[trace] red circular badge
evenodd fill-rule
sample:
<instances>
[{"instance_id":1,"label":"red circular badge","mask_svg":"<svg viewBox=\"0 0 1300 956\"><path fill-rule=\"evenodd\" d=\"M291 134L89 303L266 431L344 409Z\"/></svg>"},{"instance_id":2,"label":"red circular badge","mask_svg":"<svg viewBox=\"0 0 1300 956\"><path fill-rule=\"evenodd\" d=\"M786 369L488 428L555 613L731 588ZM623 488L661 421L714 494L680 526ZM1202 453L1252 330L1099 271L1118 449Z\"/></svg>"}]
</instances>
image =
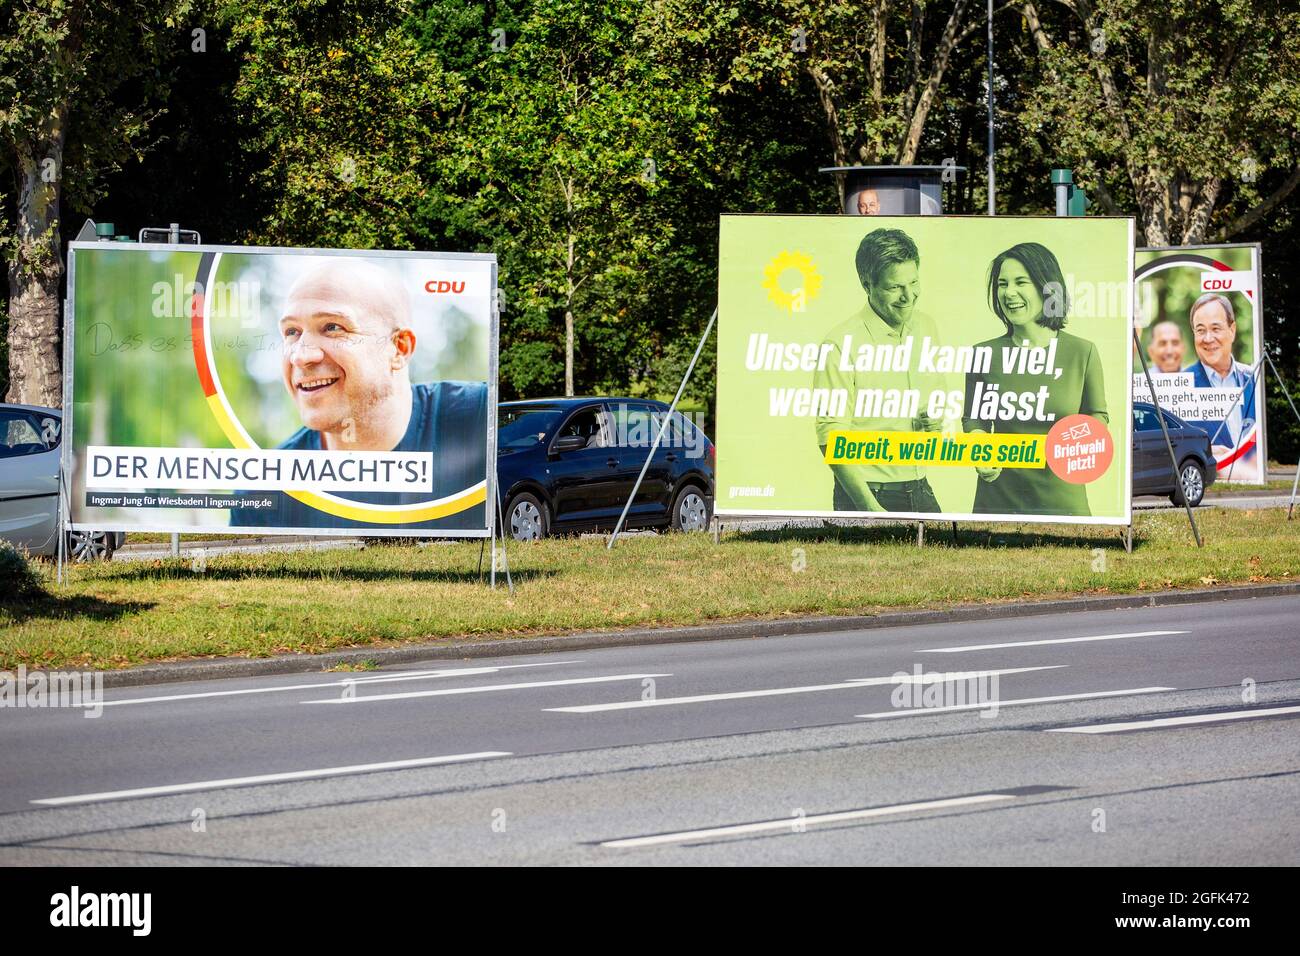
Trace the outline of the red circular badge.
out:
<instances>
[{"instance_id":1,"label":"red circular badge","mask_svg":"<svg viewBox=\"0 0 1300 956\"><path fill-rule=\"evenodd\" d=\"M1105 423L1092 416L1077 414L1067 417L1055 423L1047 435L1045 451L1048 465L1056 476L1067 482L1079 484L1089 483L1099 478L1107 471L1114 457L1114 442Z\"/></svg>"}]
</instances>

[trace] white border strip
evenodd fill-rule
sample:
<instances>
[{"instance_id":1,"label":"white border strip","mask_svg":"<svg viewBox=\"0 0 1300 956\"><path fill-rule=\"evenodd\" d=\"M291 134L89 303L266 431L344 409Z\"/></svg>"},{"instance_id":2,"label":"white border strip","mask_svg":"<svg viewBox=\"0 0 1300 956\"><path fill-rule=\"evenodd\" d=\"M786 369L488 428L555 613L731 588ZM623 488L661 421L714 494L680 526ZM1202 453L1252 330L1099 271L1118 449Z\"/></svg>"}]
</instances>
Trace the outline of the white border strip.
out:
<instances>
[{"instance_id":1,"label":"white border strip","mask_svg":"<svg viewBox=\"0 0 1300 956\"><path fill-rule=\"evenodd\" d=\"M33 805L56 806L150 796L159 796L190 792L323 778L338 776L423 767L499 757L512 756L509 752L488 751L376 763L203 781L32 800Z\"/></svg>"},{"instance_id":2,"label":"white border strip","mask_svg":"<svg viewBox=\"0 0 1300 956\"><path fill-rule=\"evenodd\" d=\"M1285 707L1238 711L1154 719L1139 721L1077 726L1061 728L1048 728L1048 732L1086 734L1097 734L1120 733L1130 731L1191 725L1295 714L1300 714L1300 706Z\"/></svg>"},{"instance_id":3,"label":"white border strip","mask_svg":"<svg viewBox=\"0 0 1300 956\"><path fill-rule=\"evenodd\" d=\"M1028 641L961 646L960 645L920 650L916 653L957 653L971 651L1054 645L1159 636L1184 635L1191 632L1184 630L1158 630L1151 631Z\"/></svg>"},{"instance_id":4,"label":"white border strip","mask_svg":"<svg viewBox=\"0 0 1300 956\"><path fill-rule=\"evenodd\" d=\"M608 848L634 848L691 842L777 831L801 832L798 827L874 818L899 814L989 803L1017 799L1013 794L993 793L978 795L800 817L794 816L788 818L745 824L726 826L602 842L600 846Z\"/></svg>"}]
</instances>

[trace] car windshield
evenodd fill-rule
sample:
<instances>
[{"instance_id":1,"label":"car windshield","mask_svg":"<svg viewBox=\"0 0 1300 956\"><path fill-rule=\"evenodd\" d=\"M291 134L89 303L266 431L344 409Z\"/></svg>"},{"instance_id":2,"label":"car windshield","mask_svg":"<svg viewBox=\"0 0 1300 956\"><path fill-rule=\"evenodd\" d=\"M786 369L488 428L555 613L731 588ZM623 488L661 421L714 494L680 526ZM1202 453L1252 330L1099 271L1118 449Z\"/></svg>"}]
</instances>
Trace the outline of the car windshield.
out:
<instances>
[{"instance_id":1,"label":"car windshield","mask_svg":"<svg viewBox=\"0 0 1300 956\"><path fill-rule=\"evenodd\" d=\"M1142 403L1134 403L1134 410L1135 427L1139 430L1159 430L1160 426L1156 414L1155 406ZM1169 411L1162 409L1162 415L1168 428L1177 429L1186 427L1185 423Z\"/></svg>"},{"instance_id":2,"label":"car windshield","mask_svg":"<svg viewBox=\"0 0 1300 956\"><path fill-rule=\"evenodd\" d=\"M516 451L532 447L546 438L556 426L562 414L561 409L545 407L521 407L517 408L502 408L499 415L497 444L500 452Z\"/></svg>"}]
</instances>

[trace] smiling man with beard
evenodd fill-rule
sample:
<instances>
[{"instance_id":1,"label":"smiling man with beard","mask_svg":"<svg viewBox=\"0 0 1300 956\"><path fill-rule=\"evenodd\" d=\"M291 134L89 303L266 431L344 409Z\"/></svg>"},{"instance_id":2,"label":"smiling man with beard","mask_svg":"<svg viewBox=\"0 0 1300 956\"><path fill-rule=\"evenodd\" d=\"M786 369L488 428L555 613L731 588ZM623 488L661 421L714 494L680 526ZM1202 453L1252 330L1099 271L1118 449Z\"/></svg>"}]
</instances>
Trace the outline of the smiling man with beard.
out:
<instances>
[{"instance_id":1,"label":"smiling man with beard","mask_svg":"<svg viewBox=\"0 0 1300 956\"><path fill-rule=\"evenodd\" d=\"M410 303L398 279L379 267L360 260L326 257L299 277L289 291L279 323L283 383L293 399L304 426L277 447L292 450L433 452L433 486L428 494L367 493L347 494L347 499L364 503L403 504L449 496L483 481L486 474L487 385L480 382L411 383L409 365L418 341L411 327ZM358 524L308 506L283 493L275 493L277 505L269 509L236 509L232 514L232 525L272 527L350 527ZM477 508L440 521L439 526L481 526Z\"/></svg>"},{"instance_id":2,"label":"smiling man with beard","mask_svg":"<svg viewBox=\"0 0 1300 956\"><path fill-rule=\"evenodd\" d=\"M859 391L888 390L927 396L941 383L937 376L910 369L903 371L856 371L853 360L845 361L844 342L851 341L857 347L900 349L910 340L940 342L935 321L916 307L921 291L919 250L910 236L900 229L878 228L864 236L855 254L855 266L866 300L857 312L828 333L821 348L828 359L814 375L814 389L841 390L848 398L845 414L817 417L815 434L822 456L836 431L939 431L944 423L923 413L877 417L856 417ZM910 463L831 464L833 477L832 500L834 511L868 512L936 513L942 511L921 465Z\"/></svg>"}]
</instances>

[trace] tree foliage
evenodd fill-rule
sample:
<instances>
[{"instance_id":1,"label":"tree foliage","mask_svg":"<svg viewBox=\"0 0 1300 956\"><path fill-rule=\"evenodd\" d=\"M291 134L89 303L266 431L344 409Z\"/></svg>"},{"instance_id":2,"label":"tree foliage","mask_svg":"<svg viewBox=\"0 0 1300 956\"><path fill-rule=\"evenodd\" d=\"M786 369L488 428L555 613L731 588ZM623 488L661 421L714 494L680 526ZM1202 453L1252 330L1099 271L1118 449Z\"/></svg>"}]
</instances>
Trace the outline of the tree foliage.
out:
<instances>
[{"instance_id":1,"label":"tree foliage","mask_svg":"<svg viewBox=\"0 0 1300 956\"><path fill-rule=\"evenodd\" d=\"M61 209L63 205L87 207L102 195L103 181L128 156L137 155L148 146L148 129L167 93L169 64L180 42L179 19L189 7L188 0L9 0L0 5L0 161L14 191L0 191L0 200L11 212L13 225L0 238L0 254L6 260L9 284L8 316L9 394L13 400L57 405L62 391L59 358L59 292L62 269Z\"/></svg>"},{"instance_id":2,"label":"tree foliage","mask_svg":"<svg viewBox=\"0 0 1300 956\"><path fill-rule=\"evenodd\" d=\"M502 397L574 392L673 393L716 299L717 216L725 212L833 212L836 185L818 166L955 160L970 172L946 194L950 212L981 212L985 202L986 6L973 0L746 0L232 0L0 0L0 168L0 246L10 267L10 362L26 379L57 382L60 225L76 213L111 219L125 232L174 220L202 229L206 241L497 252L504 294L501 364ZM1019 0L994 5L998 212L1051 214L1050 168L1070 166L1101 212L1137 215L1146 242L1264 241L1266 337L1283 371L1300 389L1300 328L1287 314L1300 297L1297 142L1300 107L1300 13L1289 0ZM1283 395L1270 390L1270 451L1293 456L1300 445ZM687 399L711 407L714 351L706 347ZM63 144L52 183L40 178L51 143ZM193 28L206 28L205 53L192 47Z\"/></svg>"},{"instance_id":3,"label":"tree foliage","mask_svg":"<svg viewBox=\"0 0 1300 956\"><path fill-rule=\"evenodd\" d=\"M420 234L419 210L428 198L434 159L446 146L449 117L460 93L460 81L406 29L407 5L373 0L227 0L219 5L219 16L242 67L231 91L247 134L241 146L262 164L254 173L256 191L270 199L264 217L249 226L247 239L268 243L370 248L411 248Z\"/></svg>"},{"instance_id":4,"label":"tree foliage","mask_svg":"<svg viewBox=\"0 0 1300 956\"><path fill-rule=\"evenodd\" d=\"M1300 9L1287 0L1175 0L1156 5L1135 0L1069 0L1054 6L1053 15L1037 34L1042 65L1035 75L1023 121L1046 132L1059 164L1075 167L1098 194L1107 212L1136 211L1148 245L1195 244L1238 236L1263 220L1300 182L1300 128Z\"/></svg>"}]
</instances>

